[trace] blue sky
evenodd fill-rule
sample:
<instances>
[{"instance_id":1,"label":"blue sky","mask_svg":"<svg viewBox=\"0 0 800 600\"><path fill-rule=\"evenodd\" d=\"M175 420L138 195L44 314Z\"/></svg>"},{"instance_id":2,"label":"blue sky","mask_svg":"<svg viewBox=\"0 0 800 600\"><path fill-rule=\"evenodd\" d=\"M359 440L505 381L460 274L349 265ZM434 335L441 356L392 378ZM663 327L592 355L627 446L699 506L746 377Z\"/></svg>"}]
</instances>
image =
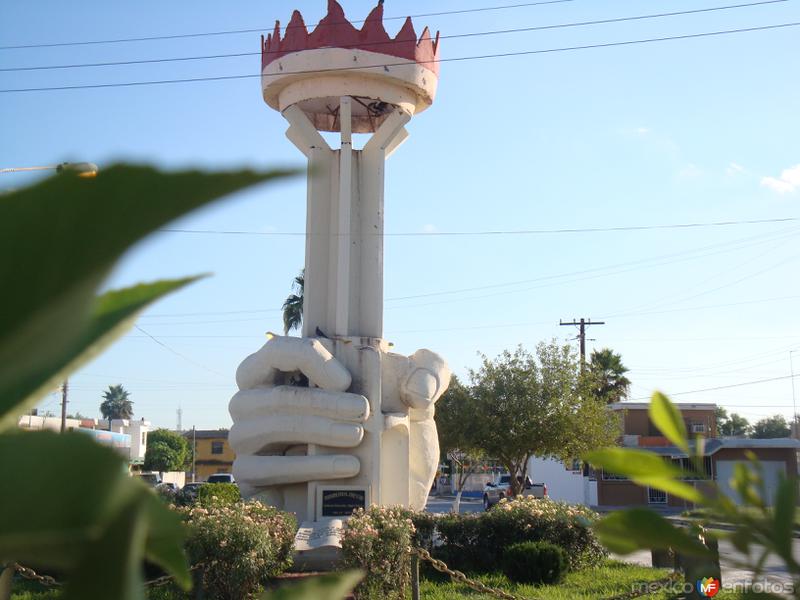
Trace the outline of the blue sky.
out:
<instances>
[{"instance_id":1,"label":"blue sky","mask_svg":"<svg viewBox=\"0 0 800 600\"><path fill-rule=\"evenodd\" d=\"M437 102L409 124L410 140L388 161L386 181L386 231L396 233L580 229L797 217L800 200L800 80L793 65L800 49L799 27L723 36L537 55L442 63ZM506 348L575 335L558 320L585 317L607 321L589 330L589 348L612 347L630 368L634 398L644 398L655 388L677 393L790 375L790 350L800 348L799 222L617 232L387 237L385 335L404 354L426 346L444 355L459 376L478 364L478 351L492 356ZM96 417L103 388L120 382L131 391L137 415L172 428L180 404L185 428L228 426L227 402L234 391L235 365L263 343L266 330L281 331L279 307L304 259L302 236L159 233L148 238L127 255L108 282L109 286L210 271L216 275L158 304L141 318L138 325L173 350L167 350L136 329L72 378L71 409ZM258 78L217 82L0 94L0 167L48 164L66 160L90 160L102 166L121 160L152 163L168 169L303 166L301 154L284 138L285 121L262 102ZM325 12L324 0L289 2L78 3L7 1L0 6L0 45L122 38L263 27L265 34L277 18L285 25L294 6L314 25ZM797 0L746 8L597 26L442 40L443 59L687 34L800 21ZM425 24L447 35L724 6L726 1L678 0L667 2L574 0L550 5L414 19L419 32ZM115 61L259 51L259 33L168 40L0 51L0 68ZM182 229L247 231L266 234L304 231L305 181L300 179L254 188L174 224ZM228 59L30 72L0 72L0 89L122 82L257 73L261 59L255 55ZM792 414L791 380L780 381L675 396L674 400L719 403L753 420L774 413ZM506 4L486 0L458 2L386 2L387 17ZM344 0L348 17L363 20L373 3ZM3 190L25 184L25 175L1 175ZM58 411L58 397L53 393L41 406ZM393 34L403 21L393 19L386 27ZM800 374L800 351L793 359Z\"/></svg>"}]
</instances>

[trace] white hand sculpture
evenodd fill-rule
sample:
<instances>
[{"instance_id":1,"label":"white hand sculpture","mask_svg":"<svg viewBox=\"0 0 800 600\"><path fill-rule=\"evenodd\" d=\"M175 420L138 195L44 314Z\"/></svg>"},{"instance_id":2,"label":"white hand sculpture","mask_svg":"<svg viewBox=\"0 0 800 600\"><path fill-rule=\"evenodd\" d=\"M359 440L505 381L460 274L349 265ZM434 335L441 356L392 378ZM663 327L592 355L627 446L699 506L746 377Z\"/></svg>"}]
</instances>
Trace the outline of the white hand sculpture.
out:
<instances>
[{"instance_id":1,"label":"white hand sculpture","mask_svg":"<svg viewBox=\"0 0 800 600\"><path fill-rule=\"evenodd\" d=\"M307 445L314 444L345 449L358 447L364 435L363 423L369 416L369 404L365 396L346 392L351 384L351 375L317 338L273 337L258 351L245 359L237 370L237 383L240 389L231 400L229 408L234 423L229 436L230 443L237 456L232 470L245 495L258 495L271 504L284 509L284 490L286 486L316 480L342 479L356 476L361 468L358 458L349 454L306 455ZM383 412L404 413L409 415L410 470L412 507L423 508L435 474L439 456L438 440L433 419L434 403L446 389L451 373L440 356L426 350L420 350L410 357L385 353L381 377L399 394L399 401L383 399ZM297 387L303 375L316 387Z\"/></svg>"}]
</instances>

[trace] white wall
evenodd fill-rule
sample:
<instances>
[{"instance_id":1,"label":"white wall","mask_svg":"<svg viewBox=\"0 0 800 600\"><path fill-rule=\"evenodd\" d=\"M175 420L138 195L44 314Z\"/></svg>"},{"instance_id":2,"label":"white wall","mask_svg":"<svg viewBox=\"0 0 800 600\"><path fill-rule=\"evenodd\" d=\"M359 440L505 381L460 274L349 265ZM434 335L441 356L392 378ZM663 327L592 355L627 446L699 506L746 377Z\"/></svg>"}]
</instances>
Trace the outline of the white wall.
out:
<instances>
[{"instance_id":1,"label":"white wall","mask_svg":"<svg viewBox=\"0 0 800 600\"><path fill-rule=\"evenodd\" d=\"M588 482L588 478L584 478L582 472L567 470L563 462L551 459L532 457L528 465L528 472L531 479L534 483L544 483L547 487L548 495L551 499L574 504L589 504L591 500L591 482Z\"/></svg>"}]
</instances>

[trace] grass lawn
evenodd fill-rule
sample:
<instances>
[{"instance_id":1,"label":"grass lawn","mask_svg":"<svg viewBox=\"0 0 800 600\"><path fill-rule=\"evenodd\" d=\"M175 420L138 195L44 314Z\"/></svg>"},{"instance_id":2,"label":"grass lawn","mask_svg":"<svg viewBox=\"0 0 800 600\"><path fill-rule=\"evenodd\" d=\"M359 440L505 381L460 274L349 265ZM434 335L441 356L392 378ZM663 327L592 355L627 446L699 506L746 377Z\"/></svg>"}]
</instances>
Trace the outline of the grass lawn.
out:
<instances>
[{"instance_id":1,"label":"grass lawn","mask_svg":"<svg viewBox=\"0 0 800 600\"><path fill-rule=\"evenodd\" d=\"M562 584L537 586L517 584L510 581L502 574L467 575L491 587L499 588L511 594L533 599L562 600L597 600L629 592L635 587L643 583L656 581L669 575L669 570L655 569L613 561L609 561L602 566L568 574ZM473 600L494 600L493 596L477 592L464 585L454 583L445 576L429 575L421 577L420 597L426 600L462 600L466 598ZM664 591L642 596L650 599L660 599L665 600L676 597ZM724 591L715 596L715 600L737 600L740 595Z\"/></svg>"}]
</instances>

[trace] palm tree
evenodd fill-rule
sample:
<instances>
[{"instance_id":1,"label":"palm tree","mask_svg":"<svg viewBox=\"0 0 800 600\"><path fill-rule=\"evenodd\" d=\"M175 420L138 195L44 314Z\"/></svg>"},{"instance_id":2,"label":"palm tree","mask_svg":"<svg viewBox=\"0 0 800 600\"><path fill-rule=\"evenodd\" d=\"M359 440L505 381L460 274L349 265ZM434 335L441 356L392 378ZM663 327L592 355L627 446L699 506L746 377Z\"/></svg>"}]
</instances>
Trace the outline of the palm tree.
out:
<instances>
[{"instance_id":1,"label":"palm tree","mask_svg":"<svg viewBox=\"0 0 800 600\"><path fill-rule=\"evenodd\" d=\"M104 418L109 420L109 429L112 420L117 419L129 419L133 417L133 402L129 399L130 393L120 384L116 385L110 385L103 395L104 400L100 406L101 413Z\"/></svg>"},{"instance_id":2,"label":"palm tree","mask_svg":"<svg viewBox=\"0 0 800 600\"><path fill-rule=\"evenodd\" d=\"M624 374L629 371L622 363L620 354L615 353L610 349L606 348L601 350L592 352L590 359L589 372L592 377L596 396L607 403L618 402L628 397L631 382Z\"/></svg>"},{"instance_id":3,"label":"palm tree","mask_svg":"<svg viewBox=\"0 0 800 600\"><path fill-rule=\"evenodd\" d=\"M283 314L284 332L287 336L291 330L300 328L302 322L303 308L304 284L304 268L296 278L295 276L292 286L293 293L289 295L282 305Z\"/></svg>"}]
</instances>

